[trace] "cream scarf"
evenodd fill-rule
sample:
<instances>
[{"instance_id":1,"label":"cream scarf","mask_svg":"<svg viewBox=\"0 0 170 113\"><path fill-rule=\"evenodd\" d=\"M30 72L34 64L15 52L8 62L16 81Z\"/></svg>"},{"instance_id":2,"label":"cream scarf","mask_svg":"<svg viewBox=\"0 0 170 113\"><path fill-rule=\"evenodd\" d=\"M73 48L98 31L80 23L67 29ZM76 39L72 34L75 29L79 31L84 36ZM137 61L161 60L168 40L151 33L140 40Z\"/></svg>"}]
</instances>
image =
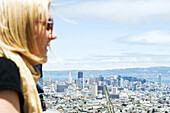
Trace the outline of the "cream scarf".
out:
<instances>
[{"instance_id":1,"label":"cream scarf","mask_svg":"<svg viewBox=\"0 0 170 113\"><path fill-rule=\"evenodd\" d=\"M24 98L24 106L23 104L24 113L42 113L42 108L40 100L36 86L38 80L40 76L40 72L36 69L31 66L33 68L28 67L26 63L20 55L12 53L8 51L3 51L4 54L2 55L1 51L0 54L1 58L2 56L7 58L10 59L15 62L19 69L20 73L21 83L21 87Z\"/></svg>"}]
</instances>

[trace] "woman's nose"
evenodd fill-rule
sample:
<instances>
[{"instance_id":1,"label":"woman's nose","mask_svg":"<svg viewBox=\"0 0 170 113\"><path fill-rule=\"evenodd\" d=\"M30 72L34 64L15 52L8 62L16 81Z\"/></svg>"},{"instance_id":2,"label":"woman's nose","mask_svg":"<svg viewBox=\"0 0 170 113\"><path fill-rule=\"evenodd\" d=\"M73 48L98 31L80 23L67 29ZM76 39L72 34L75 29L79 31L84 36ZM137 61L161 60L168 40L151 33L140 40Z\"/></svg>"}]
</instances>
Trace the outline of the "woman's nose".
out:
<instances>
[{"instance_id":1,"label":"woman's nose","mask_svg":"<svg viewBox=\"0 0 170 113\"><path fill-rule=\"evenodd\" d=\"M51 40L53 40L57 38L57 35L54 30L50 35L49 38Z\"/></svg>"}]
</instances>

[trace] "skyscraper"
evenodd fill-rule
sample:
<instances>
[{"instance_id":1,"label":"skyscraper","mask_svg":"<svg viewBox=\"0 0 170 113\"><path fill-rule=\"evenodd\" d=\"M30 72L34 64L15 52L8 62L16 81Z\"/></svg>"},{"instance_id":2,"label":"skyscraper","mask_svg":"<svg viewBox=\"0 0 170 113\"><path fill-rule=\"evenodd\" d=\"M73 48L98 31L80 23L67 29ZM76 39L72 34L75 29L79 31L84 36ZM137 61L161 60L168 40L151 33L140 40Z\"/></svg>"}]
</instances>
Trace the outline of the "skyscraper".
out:
<instances>
[{"instance_id":1,"label":"skyscraper","mask_svg":"<svg viewBox=\"0 0 170 113\"><path fill-rule=\"evenodd\" d=\"M98 88L98 94L101 93L103 94L101 95L105 95L105 86L103 85L99 85Z\"/></svg>"},{"instance_id":2,"label":"skyscraper","mask_svg":"<svg viewBox=\"0 0 170 113\"><path fill-rule=\"evenodd\" d=\"M120 87L123 88L124 86L124 81L122 77L120 80Z\"/></svg>"},{"instance_id":3,"label":"skyscraper","mask_svg":"<svg viewBox=\"0 0 170 113\"><path fill-rule=\"evenodd\" d=\"M100 85L104 85L104 76L103 78L101 74L98 79L98 84Z\"/></svg>"},{"instance_id":4,"label":"skyscraper","mask_svg":"<svg viewBox=\"0 0 170 113\"><path fill-rule=\"evenodd\" d=\"M83 78L83 72L79 71L78 74L78 78Z\"/></svg>"},{"instance_id":5,"label":"skyscraper","mask_svg":"<svg viewBox=\"0 0 170 113\"><path fill-rule=\"evenodd\" d=\"M104 76L103 78L101 74L99 77L99 81L104 81Z\"/></svg>"},{"instance_id":6,"label":"skyscraper","mask_svg":"<svg viewBox=\"0 0 170 113\"><path fill-rule=\"evenodd\" d=\"M98 85L96 84L92 84L91 86L91 90L92 96L97 96L98 94Z\"/></svg>"},{"instance_id":7,"label":"skyscraper","mask_svg":"<svg viewBox=\"0 0 170 113\"><path fill-rule=\"evenodd\" d=\"M78 84L79 88L83 89L84 87L84 83L83 72L79 71L78 74Z\"/></svg>"},{"instance_id":8,"label":"skyscraper","mask_svg":"<svg viewBox=\"0 0 170 113\"><path fill-rule=\"evenodd\" d=\"M72 83L71 71L70 73L69 71L69 77L68 82L71 83Z\"/></svg>"}]
</instances>

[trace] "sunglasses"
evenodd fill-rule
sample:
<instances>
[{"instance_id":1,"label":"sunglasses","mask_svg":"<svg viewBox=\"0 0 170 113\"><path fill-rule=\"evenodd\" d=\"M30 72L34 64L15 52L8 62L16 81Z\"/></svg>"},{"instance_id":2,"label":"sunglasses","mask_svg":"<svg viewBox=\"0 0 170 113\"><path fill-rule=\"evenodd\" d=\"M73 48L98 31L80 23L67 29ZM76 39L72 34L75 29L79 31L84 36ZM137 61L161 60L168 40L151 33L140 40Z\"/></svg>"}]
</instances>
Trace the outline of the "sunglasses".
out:
<instances>
[{"instance_id":1,"label":"sunglasses","mask_svg":"<svg viewBox=\"0 0 170 113\"><path fill-rule=\"evenodd\" d=\"M50 30L51 30L51 33L53 31L53 27L54 21L53 23L53 18L48 18L50 19L46 22L47 21L40 21L36 20L35 23L43 23L45 25L47 22L47 28L45 29Z\"/></svg>"}]
</instances>

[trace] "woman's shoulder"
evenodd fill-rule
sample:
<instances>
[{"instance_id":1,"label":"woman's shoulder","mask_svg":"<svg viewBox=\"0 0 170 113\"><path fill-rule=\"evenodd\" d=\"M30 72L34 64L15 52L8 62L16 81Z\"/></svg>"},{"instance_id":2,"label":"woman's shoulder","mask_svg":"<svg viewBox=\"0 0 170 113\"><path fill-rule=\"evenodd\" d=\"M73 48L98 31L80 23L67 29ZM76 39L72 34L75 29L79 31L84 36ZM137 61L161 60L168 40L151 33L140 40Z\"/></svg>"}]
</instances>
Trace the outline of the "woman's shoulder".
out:
<instances>
[{"instance_id":1,"label":"woman's shoulder","mask_svg":"<svg viewBox=\"0 0 170 113\"><path fill-rule=\"evenodd\" d=\"M4 68L13 69L18 69L18 68L15 63L11 60L4 57L0 57L0 66L1 68L0 69Z\"/></svg>"},{"instance_id":2,"label":"woman's shoulder","mask_svg":"<svg viewBox=\"0 0 170 113\"><path fill-rule=\"evenodd\" d=\"M12 89L10 88L15 89L20 89L20 77L19 70L16 64L11 60L4 57L0 57L0 89L4 89L8 88Z\"/></svg>"},{"instance_id":3,"label":"woman's shoulder","mask_svg":"<svg viewBox=\"0 0 170 113\"><path fill-rule=\"evenodd\" d=\"M23 110L22 105L23 107L24 99L21 88L21 80L20 76L19 69L15 63L16 62L14 62L11 60L4 57L0 57L0 91L2 94L2 91L13 91L13 93L16 92L20 93L19 94L19 98L21 110Z\"/></svg>"}]
</instances>

